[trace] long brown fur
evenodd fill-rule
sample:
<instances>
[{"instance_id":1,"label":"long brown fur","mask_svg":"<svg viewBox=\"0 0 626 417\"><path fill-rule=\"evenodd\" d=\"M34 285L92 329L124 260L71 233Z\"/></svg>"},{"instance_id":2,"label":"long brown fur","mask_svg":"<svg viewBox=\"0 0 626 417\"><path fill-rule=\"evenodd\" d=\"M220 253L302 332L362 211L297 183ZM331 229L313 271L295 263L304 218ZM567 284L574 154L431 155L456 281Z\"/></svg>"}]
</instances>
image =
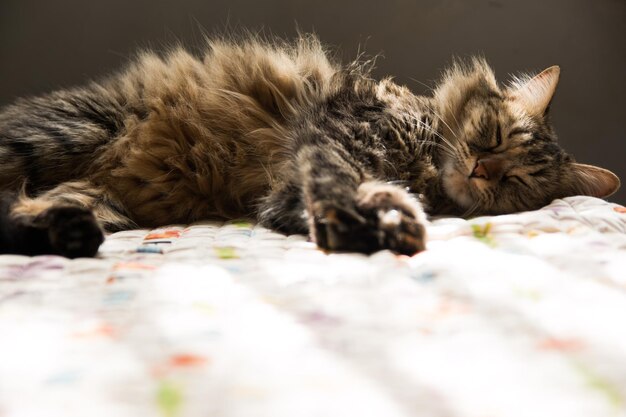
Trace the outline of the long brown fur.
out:
<instances>
[{"instance_id":1,"label":"long brown fur","mask_svg":"<svg viewBox=\"0 0 626 417\"><path fill-rule=\"evenodd\" d=\"M125 131L101 157L88 175L94 183L101 184L133 213L133 220L145 226L154 226L170 222L187 222L210 217L228 218L253 215L253 203L271 188L291 155L292 141L284 127L285 120L294 116L297 108L321 99L337 69L328 61L319 42L303 39L294 48L270 48L255 42L236 46L222 42L211 42L209 54L201 61L179 48L162 58L147 53L124 75L124 96L139 101L149 112L146 118L135 115L124 121Z\"/></svg>"}]
</instances>

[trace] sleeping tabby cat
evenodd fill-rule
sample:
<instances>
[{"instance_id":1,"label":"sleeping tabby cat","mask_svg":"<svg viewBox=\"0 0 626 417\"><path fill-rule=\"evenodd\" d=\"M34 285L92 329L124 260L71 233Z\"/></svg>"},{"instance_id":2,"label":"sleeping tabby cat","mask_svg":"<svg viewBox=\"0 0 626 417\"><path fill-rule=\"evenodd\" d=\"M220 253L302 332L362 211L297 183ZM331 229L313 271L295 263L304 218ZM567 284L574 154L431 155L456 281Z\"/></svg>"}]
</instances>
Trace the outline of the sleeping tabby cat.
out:
<instances>
[{"instance_id":1,"label":"sleeping tabby cat","mask_svg":"<svg viewBox=\"0 0 626 417\"><path fill-rule=\"evenodd\" d=\"M203 57L196 57L179 48L163 56L145 52L125 71L87 85L18 101L0 111L0 253L57 254L69 257L94 256L103 240L103 232L217 218L251 217L270 228L287 233L308 233L321 249L370 253L384 248L408 255L425 249L424 213L457 215L498 214L538 208L557 198L578 194L606 197L619 187L618 177L604 169L577 163L558 146L547 112L559 78L559 67L551 67L536 76L516 78L508 87L497 84L492 71L482 58L449 67L430 97L418 96L388 79L371 80L367 63L356 62L344 67L332 61L314 36L305 36L292 43L258 40L211 40Z\"/></svg>"}]
</instances>

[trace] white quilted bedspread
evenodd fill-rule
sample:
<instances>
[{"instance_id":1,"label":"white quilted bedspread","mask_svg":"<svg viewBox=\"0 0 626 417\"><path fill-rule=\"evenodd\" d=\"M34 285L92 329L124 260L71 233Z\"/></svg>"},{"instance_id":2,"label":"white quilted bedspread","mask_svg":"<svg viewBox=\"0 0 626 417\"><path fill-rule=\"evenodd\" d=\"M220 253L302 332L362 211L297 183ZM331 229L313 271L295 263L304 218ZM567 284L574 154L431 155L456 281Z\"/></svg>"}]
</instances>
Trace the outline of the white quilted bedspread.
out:
<instances>
[{"instance_id":1,"label":"white quilted bedspread","mask_svg":"<svg viewBox=\"0 0 626 417\"><path fill-rule=\"evenodd\" d=\"M595 417L626 416L626 208L586 196L557 200L541 210L506 216L434 220L429 227L428 250L411 258L382 252L369 257L352 254L324 254L300 236L285 237L246 222L210 223L123 232L109 235L97 259L68 260L58 257L0 256L0 416L92 417L195 416L244 417L374 416L499 417Z\"/></svg>"}]
</instances>

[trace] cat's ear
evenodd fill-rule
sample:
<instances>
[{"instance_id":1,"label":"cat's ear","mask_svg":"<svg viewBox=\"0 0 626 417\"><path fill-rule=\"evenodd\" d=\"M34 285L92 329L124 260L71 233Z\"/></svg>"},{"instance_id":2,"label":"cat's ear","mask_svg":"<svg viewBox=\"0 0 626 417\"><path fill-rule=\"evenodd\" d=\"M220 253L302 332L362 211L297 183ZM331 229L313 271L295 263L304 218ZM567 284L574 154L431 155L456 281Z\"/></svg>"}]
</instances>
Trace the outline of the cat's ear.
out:
<instances>
[{"instance_id":1,"label":"cat's ear","mask_svg":"<svg viewBox=\"0 0 626 417\"><path fill-rule=\"evenodd\" d=\"M560 66L551 66L524 83L516 83L514 88L511 92L511 96L514 100L518 101L529 114L537 116L543 116L546 112L554 94L559 80L560 70Z\"/></svg>"},{"instance_id":2,"label":"cat's ear","mask_svg":"<svg viewBox=\"0 0 626 417\"><path fill-rule=\"evenodd\" d=\"M604 198L609 196L616 192L620 186L620 180L615 174L608 170L598 167L590 165L575 163L570 163L569 166L570 192L575 195L587 195L595 197Z\"/></svg>"}]
</instances>

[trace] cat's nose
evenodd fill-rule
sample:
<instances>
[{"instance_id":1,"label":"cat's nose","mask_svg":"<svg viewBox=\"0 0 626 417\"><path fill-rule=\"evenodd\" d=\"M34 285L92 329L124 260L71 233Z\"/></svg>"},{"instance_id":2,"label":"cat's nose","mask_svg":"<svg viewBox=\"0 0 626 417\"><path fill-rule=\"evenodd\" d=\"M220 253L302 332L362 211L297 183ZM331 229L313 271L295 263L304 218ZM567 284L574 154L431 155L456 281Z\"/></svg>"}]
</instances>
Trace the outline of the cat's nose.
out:
<instances>
[{"instance_id":1,"label":"cat's nose","mask_svg":"<svg viewBox=\"0 0 626 417\"><path fill-rule=\"evenodd\" d=\"M474 169L472 173L471 177L475 177L487 179L498 179L502 178L504 165L502 159L493 157L486 157L478 160Z\"/></svg>"}]
</instances>

